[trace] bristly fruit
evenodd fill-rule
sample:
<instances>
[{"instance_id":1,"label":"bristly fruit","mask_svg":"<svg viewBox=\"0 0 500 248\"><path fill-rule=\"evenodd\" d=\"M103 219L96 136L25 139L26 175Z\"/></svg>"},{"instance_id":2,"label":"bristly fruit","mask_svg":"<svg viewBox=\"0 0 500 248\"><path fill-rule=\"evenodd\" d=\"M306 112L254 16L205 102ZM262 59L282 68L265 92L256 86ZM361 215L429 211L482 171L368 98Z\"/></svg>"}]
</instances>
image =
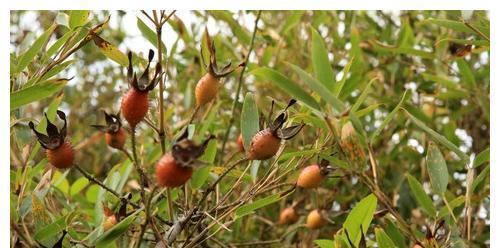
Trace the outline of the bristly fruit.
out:
<instances>
[{"instance_id":1,"label":"bristly fruit","mask_svg":"<svg viewBox=\"0 0 500 248\"><path fill-rule=\"evenodd\" d=\"M360 142L358 135L355 130L350 121L342 126L341 134L341 138L340 145L344 153L351 162L362 163L366 160L366 155L364 150Z\"/></svg>"},{"instance_id":2,"label":"bristly fruit","mask_svg":"<svg viewBox=\"0 0 500 248\"><path fill-rule=\"evenodd\" d=\"M46 155L49 162L51 164L55 167L61 169L68 168L72 166L74 161L74 150L70 142L65 140L67 131L67 122L65 113L61 111L57 110L57 114L60 119L63 120L64 124L62 128L58 130L57 126L50 122L46 114L45 115L47 121L46 134L41 133L36 130L33 122L29 121L29 126L33 131L42 147L46 148Z\"/></svg>"},{"instance_id":3,"label":"bristly fruit","mask_svg":"<svg viewBox=\"0 0 500 248\"><path fill-rule=\"evenodd\" d=\"M276 154L280 146L282 140L288 140L294 137L301 130L304 125L303 123L298 125L291 126L286 128L282 128L288 117L287 109L294 104L297 100L292 99L285 108L280 115L271 122L271 118L273 110L274 100L272 103L268 121L267 128L263 129L253 136L251 143L250 148L246 156L250 160L265 160L270 158Z\"/></svg>"},{"instance_id":4,"label":"bristly fruit","mask_svg":"<svg viewBox=\"0 0 500 248\"><path fill-rule=\"evenodd\" d=\"M158 162L156 166L156 174L157 184L161 187L178 187L184 185L191 177L194 169L203 163L197 159L204 153L209 141L215 137L211 136L204 141L201 145L197 145L191 140L187 138L187 128L183 135L174 144L170 153L166 153Z\"/></svg>"},{"instance_id":5,"label":"bristly fruit","mask_svg":"<svg viewBox=\"0 0 500 248\"><path fill-rule=\"evenodd\" d=\"M203 51L201 51L202 61L204 65L207 72L198 82L195 89L195 93L196 105L200 107L208 103L216 98L219 89L221 84L219 79L228 75L233 72L237 68L231 68L231 63L229 63L220 70L218 68L216 58L216 52L214 43L212 42L208 33L207 29L205 29L204 37L207 44L210 55L209 64L207 65L203 56ZM243 64L238 65L242 66Z\"/></svg>"},{"instance_id":6,"label":"bristly fruit","mask_svg":"<svg viewBox=\"0 0 500 248\"><path fill-rule=\"evenodd\" d=\"M316 229L320 228L326 224L327 223L322 214L321 210L317 209L315 209L308 214L306 221L306 227L308 227L310 229Z\"/></svg>"},{"instance_id":7,"label":"bristly fruit","mask_svg":"<svg viewBox=\"0 0 500 248\"><path fill-rule=\"evenodd\" d=\"M162 71L161 64L157 63L153 79L149 80L149 70L150 64L154 56L153 50L149 50L148 63L146 68L140 78L138 80L136 74L133 70L132 63L132 52L128 53L129 64L127 70L127 77L129 84L131 87L125 94L122 99L121 106L121 111L124 117L127 121L133 130L137 124L143 120L147 113L149 108L149 102L148 95L149 91L153 90L156 85L159 81Z\"/></svg>"},{"instance_id":8,"label":"bristly fruit","mask_svg":"<svg viewBox=\"0 0 500 248\"><path fill-rule=\"evenodd\" d=\"M109 114L105 111L103 111L105 115L106 125L90 125L101 131L105 132L105 140L108 145L109 146L118 150L122 150L126 141L127 137L126 131L122 127L120 117L120 113L116 114Z\"/></svg>"},{"instance_id":9,"label":"bristly fruit","mask_svg":"<svg viewBox=\"0 0 500 248\"><path fill-rule=\"evenodd\" d=\"M304 188L315 188L319 186L325 179L328 173L327 169L317 164L313 164L308 166L303 169L302 170L299 175L297 181L297 186Z\"/></svg>"},{"instance_id":10,"label":"bristly fruit","mask_svg":"<svg viewBox=\"0 0 500 248\"><path fill-rule=\"evenodd\" d=\"M298 219L299 217L293 207L288 207L284 209L283 209L280 214L279 221L278 223L281 225L289 225L295 223Z\"/></svg>"}]
</instances>

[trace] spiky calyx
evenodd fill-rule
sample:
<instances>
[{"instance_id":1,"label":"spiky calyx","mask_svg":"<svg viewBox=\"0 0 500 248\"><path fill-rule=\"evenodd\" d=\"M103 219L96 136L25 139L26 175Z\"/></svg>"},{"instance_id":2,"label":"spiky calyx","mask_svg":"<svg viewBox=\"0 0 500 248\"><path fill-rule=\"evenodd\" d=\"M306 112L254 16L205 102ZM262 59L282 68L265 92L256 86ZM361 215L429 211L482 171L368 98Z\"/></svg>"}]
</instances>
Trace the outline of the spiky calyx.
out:
<instances>
[{"instance_id":1,"label":"spiky calyx","mask_svg":"<svg viewBox=\"0 0 500 248\"><path fill-rule=\"evenodd\" d=\"M350 122L348 122L342 127L341 134L341 138L340 145L344 153L350 161L359 164L364 163L366 156L364 149L360 142L358 135Z\"/></svg>"}]
</instances>

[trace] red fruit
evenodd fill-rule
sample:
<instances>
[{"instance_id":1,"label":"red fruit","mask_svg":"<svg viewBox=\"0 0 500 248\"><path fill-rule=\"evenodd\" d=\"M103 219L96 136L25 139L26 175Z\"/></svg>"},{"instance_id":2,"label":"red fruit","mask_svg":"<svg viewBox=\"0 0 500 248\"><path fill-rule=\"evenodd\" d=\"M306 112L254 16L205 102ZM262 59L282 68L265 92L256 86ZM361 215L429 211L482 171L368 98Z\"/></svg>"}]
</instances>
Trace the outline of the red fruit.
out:
<instances>
[{"instance_id":1,"label":"red fruit","mask_svg":"<svg viewBox=\"0 0 500 248\"><path fill-rule=\"evenodd\" d=\"M279 220L279 224L283 225L287 225L295 223L298 219L299 217L296 213L295 209L291 207L287 207L281 211Z\"/></svg>"},{"instance_id":2,"label":"red fruit","mask_svg":"<svg viewBox=\"0 0 500 248\"><path fill-rule=\"evenodd\" d=\"M319 165L315 164L305 167L301 172L297 180L297 184L299 187L306 188L315 188L319 186L324 180L326 178L326 174L322 172L322 171Z\"/></svg>"},{"instance_id":3,"label":"red fruit","mask_svg":"<svg viewBox=\"0 0 500 248\"><path fill-rule=\"evenodd\" d=\"M137 124L143 120L146 115L148 111L149 106L148 93L147 91L140 91L134 88L132 88L123 96L121 104L121 112L131 127L134 128Z\"/></svg>"},{"instance_id":4,"label":"red fruit","mask_svg":"<svg viewBox=\"0 0 500 248\"><path fill-rule=\"evenodd\" d=\"M240 152L244 152L245 151L244 147L242 134L241 133L238 137L237 142L238 149Z\"/></svg>"},{"instance_id":5,"label":"red fruit","mask_svg":"<svg viewBox=\"0 0 500 248\"><path fill-rule=\"evenodd\" d=\"M306 222L306 227L308 227L310 229L317 229L325 225L326 223L326 221L322 216L319 209L315 209L308 214Z\"/></svg>"},{"instance_id":6,"label":"red fruit","mask_svg":"<svg viewBox=\"0 0 500 248\"><path fill-rule=\"evenodd\" d=\"M126 131L122 128L121 128L115 133L113 133L109 132L105 133L105 139L107 144L111 147L121 150L123 147L126 141L127 137Z\"/></svg>"},{"instance_id":7,"label":"red fruit","mask_svg":"<svg viewBox=\"0 0 500 248\"><path fill-rule=\"evenodd\" d=\"M74 150L70 142L67 141L58 147L54 149L47 149L46 152L47 158L50 164L57 168L62 169L68 168L72 166L73 165L74 157Z\"/></svg>"},{"instance_id":8,"label":"red fruit","mask_svg":"<svg viewBox=\"0 0 500 248\"><path fill-rule=\"evenodd\" d=\"M275 136L272 131L268 128L260 131L256 134L254 136L251 141L250 150L247 154L247 158L250 160L265 160L270 158L276 154L279 148L281 143L281 139Z\"/></svg>"},{"instance_id":9,"label":"red fruit","mask_svg":"<svg viewBox=\"0 0 500 248\"><path fill-rule=\"evenodd\" d=\"M198 82L195 89L195 94L196 102L197 106L202 106L208 103L214 99L217 95L220 85L220 83L219 79L214 76L210 73L206 73Z\"/></svg>"},{"instance_id":10,"label":"red fruit","mask_svg":"<svg viewBox=\"0 0 500 248\"><path fill-rule=\"evenodd\" d=\"M181 166L176 163L174 156L173 157L171 153L167 153L160 159L156 166L156 176L158 185L164 187L178 187L185 184L191 177L193 172L193 168L188 166Z\"/></svg>"}]
</instances>

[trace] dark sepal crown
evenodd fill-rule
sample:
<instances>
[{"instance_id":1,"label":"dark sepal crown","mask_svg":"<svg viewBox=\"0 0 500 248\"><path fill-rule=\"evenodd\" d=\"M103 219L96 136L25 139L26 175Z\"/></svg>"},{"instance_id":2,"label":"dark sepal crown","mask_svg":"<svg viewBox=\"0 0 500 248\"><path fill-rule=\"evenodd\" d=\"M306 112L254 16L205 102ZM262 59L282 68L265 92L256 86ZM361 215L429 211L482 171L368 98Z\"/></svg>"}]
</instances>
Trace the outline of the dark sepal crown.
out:
<instances>
[{"instance_id":1,"label":"dark sepal crown","mask_svg":"<svg viewBox=\"0 0 500 248\"><path fill-rule=\"evenodd\" d=\"M151 62L154 57L154 51L150 48L148 56L148 63L144 71L138 80L137 75L133 68L132 63L132 52L128 51L128 60L129 62L127 70L127 79L130 85L137 90L143 92L147 92L153 90L158 83L160 79L162 72L161 64L157 63L155 68L155 72L152 80L149 79L149 70Z\"/></svg>"},{"instance_id":2,"label":"dark sepal crown","mask_svg":"<svg viewBox=\"0 0 500 248\"><path fill-rule=\"evenodd\" d=\"M46 113L44 114L47 121L46 134L41 133L36 130L34 123L30 120L29 125L30 129L32 129L41 145L46 149L53 150L59 147L63 144L66 137L67 129L67 122L65 113L57 109L57 114L60 119L63 120L64 124L60 131L57 126L50 122L48 118Z\"/></svg>"},{"instance_id":3,"label":"dark sepal crown","mask_svg":"<svg viewBox=\"0 0 500 248\"><path fill-rule=\"evenodd\" d=\"M228 75L233 72L236 68L244 66L245 64L244 62L240 63L237 67L231 68L231 62L230 62L220 70L218 68L216 58L216 51L214 42L211 39L207 29L205 27L205 32L204 37L208 46L210 56L209 61L209 65L206 64L204 56L203 51L199 50L202 58L202 62L205 68L208 72L209 73L216 78L219 78L224 77Z\"/></svg>"},{"instance_id":4,"label":"dark sepal crown","mask_svg":"<svg viewBox=\"0 0 500 248\"><path fill-rule=\"evenodd\" d=\"M281 139L288 140L294 137L302 129L305 124L303 123L285 128L282 128L284 124L288 119L288 115L287 111L289 107L290 107L296 103L296 99L291 99L288 104L282 112L272 121L271 121L274 105L274 100L272 101L271 108L269 114L268 121L268 127L275 136Z\"/></svg>"},{"instance_id":5,"label":"dark sepal crown","mask_svg":"<svg viewBox=\"0 0 500 248\"><path fill-rule=\"evenodd\" d=\"M119 131L121 127L122 126L120 117L120 113L114 114L109 114L105 111L103 110L105 116L106 124L107 125L90 125L95 128L96 128L101 131L111 133L115 133Z\"/></svg>"},{"instance_id":6,"label":"dark sepal crown","mask_svg":"<svg viewBox=\"0 0 500 248\"><path fill-rule=\"evenodd\" d=\"M187 127L182 135L175 142L172 147L172 155L175 159L176 163L181 166L195 167L202 163L198 159L204 152L208 144L211 139L216 138L212 135L205 139L200 145L196 145L192 140L188 138L188 132Z\"/></svg>"}]
</instances>

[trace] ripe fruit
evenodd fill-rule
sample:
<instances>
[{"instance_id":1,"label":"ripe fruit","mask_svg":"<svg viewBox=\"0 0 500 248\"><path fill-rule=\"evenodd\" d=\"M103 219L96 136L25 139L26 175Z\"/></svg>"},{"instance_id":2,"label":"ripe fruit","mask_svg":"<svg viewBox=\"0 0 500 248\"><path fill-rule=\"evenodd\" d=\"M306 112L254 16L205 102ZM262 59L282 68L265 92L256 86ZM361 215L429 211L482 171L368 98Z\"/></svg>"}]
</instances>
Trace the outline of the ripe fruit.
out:
<instances>
[{"instance_id":1,"label":"ripe fruit","mask_svg":"<svg viewBox=\"0 0 500 248\"><path fill-rule=\"evenodd\" d=\"M284 209L283 209L280 214L279 223L281 225L287 225L295 223L298 219L299 217L296 213L295 209L292 207L288 207Z\"/></svg>"},{"instance_id":2,"label":"ripe fruit","mask_svg":"<svg viewBox=\"0 0 500 248\"><path fill-rule=\"evenodd\" d=\"M124 95L121 102L121 111L124 117L133 129L139 122L143 120L146 115L149 108L149 102L148 95L149 91L153 90L159 80L159 76L162 69L160 63L157 64L153 79L149 81L149 70L150 64L154 56L154 51L150 49L149 53L147 66L140 78L138 80L136 74L133 70L132 65L132 54L130 51L128 54L129 65L127 71L127 76L129 83L132 86Z\"/></svg>"},{"instance_id":3,"label":"ripe fruit","mask_svg":"<svg viewBox=\"0 0 500 248\"><path fill-rule=\"evenodd\" d=\"M237 145L238 149L240 152L244 152L245 150L243 140L242 134L241 133L238 137L237 141Z\"/></svg>"},{"instance_id":4,"label":"ripe fruit","mask_svg":"<svg viewBox=\"0 0 500 248\"><path fill-rule=\"evenodd\" d=\"M178 187L186 183L192 175L193 171L193 168L188 166L184 167L177 164L174 157L171 153L167 153L161 158L157 164L156 169L156 174L158 185L162 187Z\"/></svg>"},{"instance_id":5,"label":"ripe fruit","mask_svg":"<svg viewBox=\"0 0 500 248\"><path fill-rule=\"evenodd\" d=\"M106 122L106 126L100 125L91 125L101 131L105 132L105 140L107 144L111 147L121 150L126 142L127 135L125 130L121 126L120 115L109 114L104 111Z\"/></svg>"},{"instance_id":6,"label":"ripe fruit","mask_svg":"<svg viewBox=\"0 0 500 248\"><path fill-rule=\"evenodd\" d=\"M231 68L231 62L220 70L217 67L215 46L210 37L207 30L205 30L204 37L206 42L209 49L210 56L209 61L209 65L206 65L205 59L203 56L203 51L201 51L202 61L205 67L207 72L198 82L196 86L195 91L196 105L200 107L208 103L216 98L218 91L220 87L220 78L227 76L235 70L235 68Z\"/></svg>"},{"instance_id":7,"label":"ripe fruit","mask_svg":"<svg viewBox=\"0 0 500 248\"><path fill-rule=\"evenodd\" d=\"M359 138L354 128L350 121L342 127L341 134L341 138L340 145L344 153L351 162L356 162L360 163L364 162L366 157L365 152L362 146L361 146Z\"/></svg>"},{"instance_id":8,"label":"ripe fruit","mask_svg":"<svg viewBox=\"0 0 500 248\"><path fill-rule=\"evenodd\" d=\"M317 229L325 225L326 224L326 220L322 217L320 210L316 209L315 209L308 214L306 222L306 227L308 227L310 229Z\"/></svg>"},{"instance_id":9,"label":"ripe fruit","mask_svg":"<svg viewBox=\"0 0 500 248\"><path fill-rule=\"evenodd\" d=\"M177 141L173 146L172 152L164 155L158 162L156 166L156 174L157 184L161 187L178 187L186 183L191 177L193 173L193 168L197 167L200 163L197 159L202 155L209 141L214 136L211 136L200 145L195 145L193 141L187 139L187 128L186 131Z\"/></svg>"},{"instance_id":10,"label":"ripe fruit","mask_svg":"<svg viewBox=\"0 0 500 248\"><path fill-rule=\"evenodd\" d=\"M287 109L296 102L293 98L287 106L279 116L271 122L268 123L268 127L260 131L254 135L251 141L250 148L246 156L249 160L265 160L270 158L276 154L279 149L282 140L287 140L293 138L302 128L304 124L295 125L287 128L281 128L288 119ZM274 103L273 100L269 116L271 116Z\"/></svg>"},{"instance_id":11,"label":"ripe fruit","mask_svg":"<svg viewBox=\"0 0 500 248\"><path fill-rule=\"evenodd\" d=\"M62 169L71 167L73 165L74 157L74 149L69 141L65 141L67 129L67 122L65 113L61 111L57 110L57 114L60 119L64 121L64 124L60 131L57 126L50 122L46 114L45 115L47 121L47 125L46 130L47 135L39 132L35 129L34 123L30 121L29 124L30 129L32 129L42 147L46 148L46 155L48 160L50 164L57 168Z\"/></svg>"},{"instance_id":12,"label":"ripe fruit","mask_svg":"<svg viewBox=\"0 0 500 248\"><path fill-rule=\"evenodd\" d=\"M466 45L455 43L450 43L449 48L449 52L453 55L459 57L463 57L471 53L472 47L472 45Z\"/></svg>"},{"instance_id":13,"label":"ripe fruit","mask_svg":"<svg viewBox=\"0 0 500 248\"><path fill-rule=\"evenodd\" d=\"M326 170L322 170L322 169L318 164L314 164L306 167L301 171L297 180L297 184L299 187L306 188L315 188L319 186L324 180L326 178L327 172Z\"/></svg>"}]
</instances>

